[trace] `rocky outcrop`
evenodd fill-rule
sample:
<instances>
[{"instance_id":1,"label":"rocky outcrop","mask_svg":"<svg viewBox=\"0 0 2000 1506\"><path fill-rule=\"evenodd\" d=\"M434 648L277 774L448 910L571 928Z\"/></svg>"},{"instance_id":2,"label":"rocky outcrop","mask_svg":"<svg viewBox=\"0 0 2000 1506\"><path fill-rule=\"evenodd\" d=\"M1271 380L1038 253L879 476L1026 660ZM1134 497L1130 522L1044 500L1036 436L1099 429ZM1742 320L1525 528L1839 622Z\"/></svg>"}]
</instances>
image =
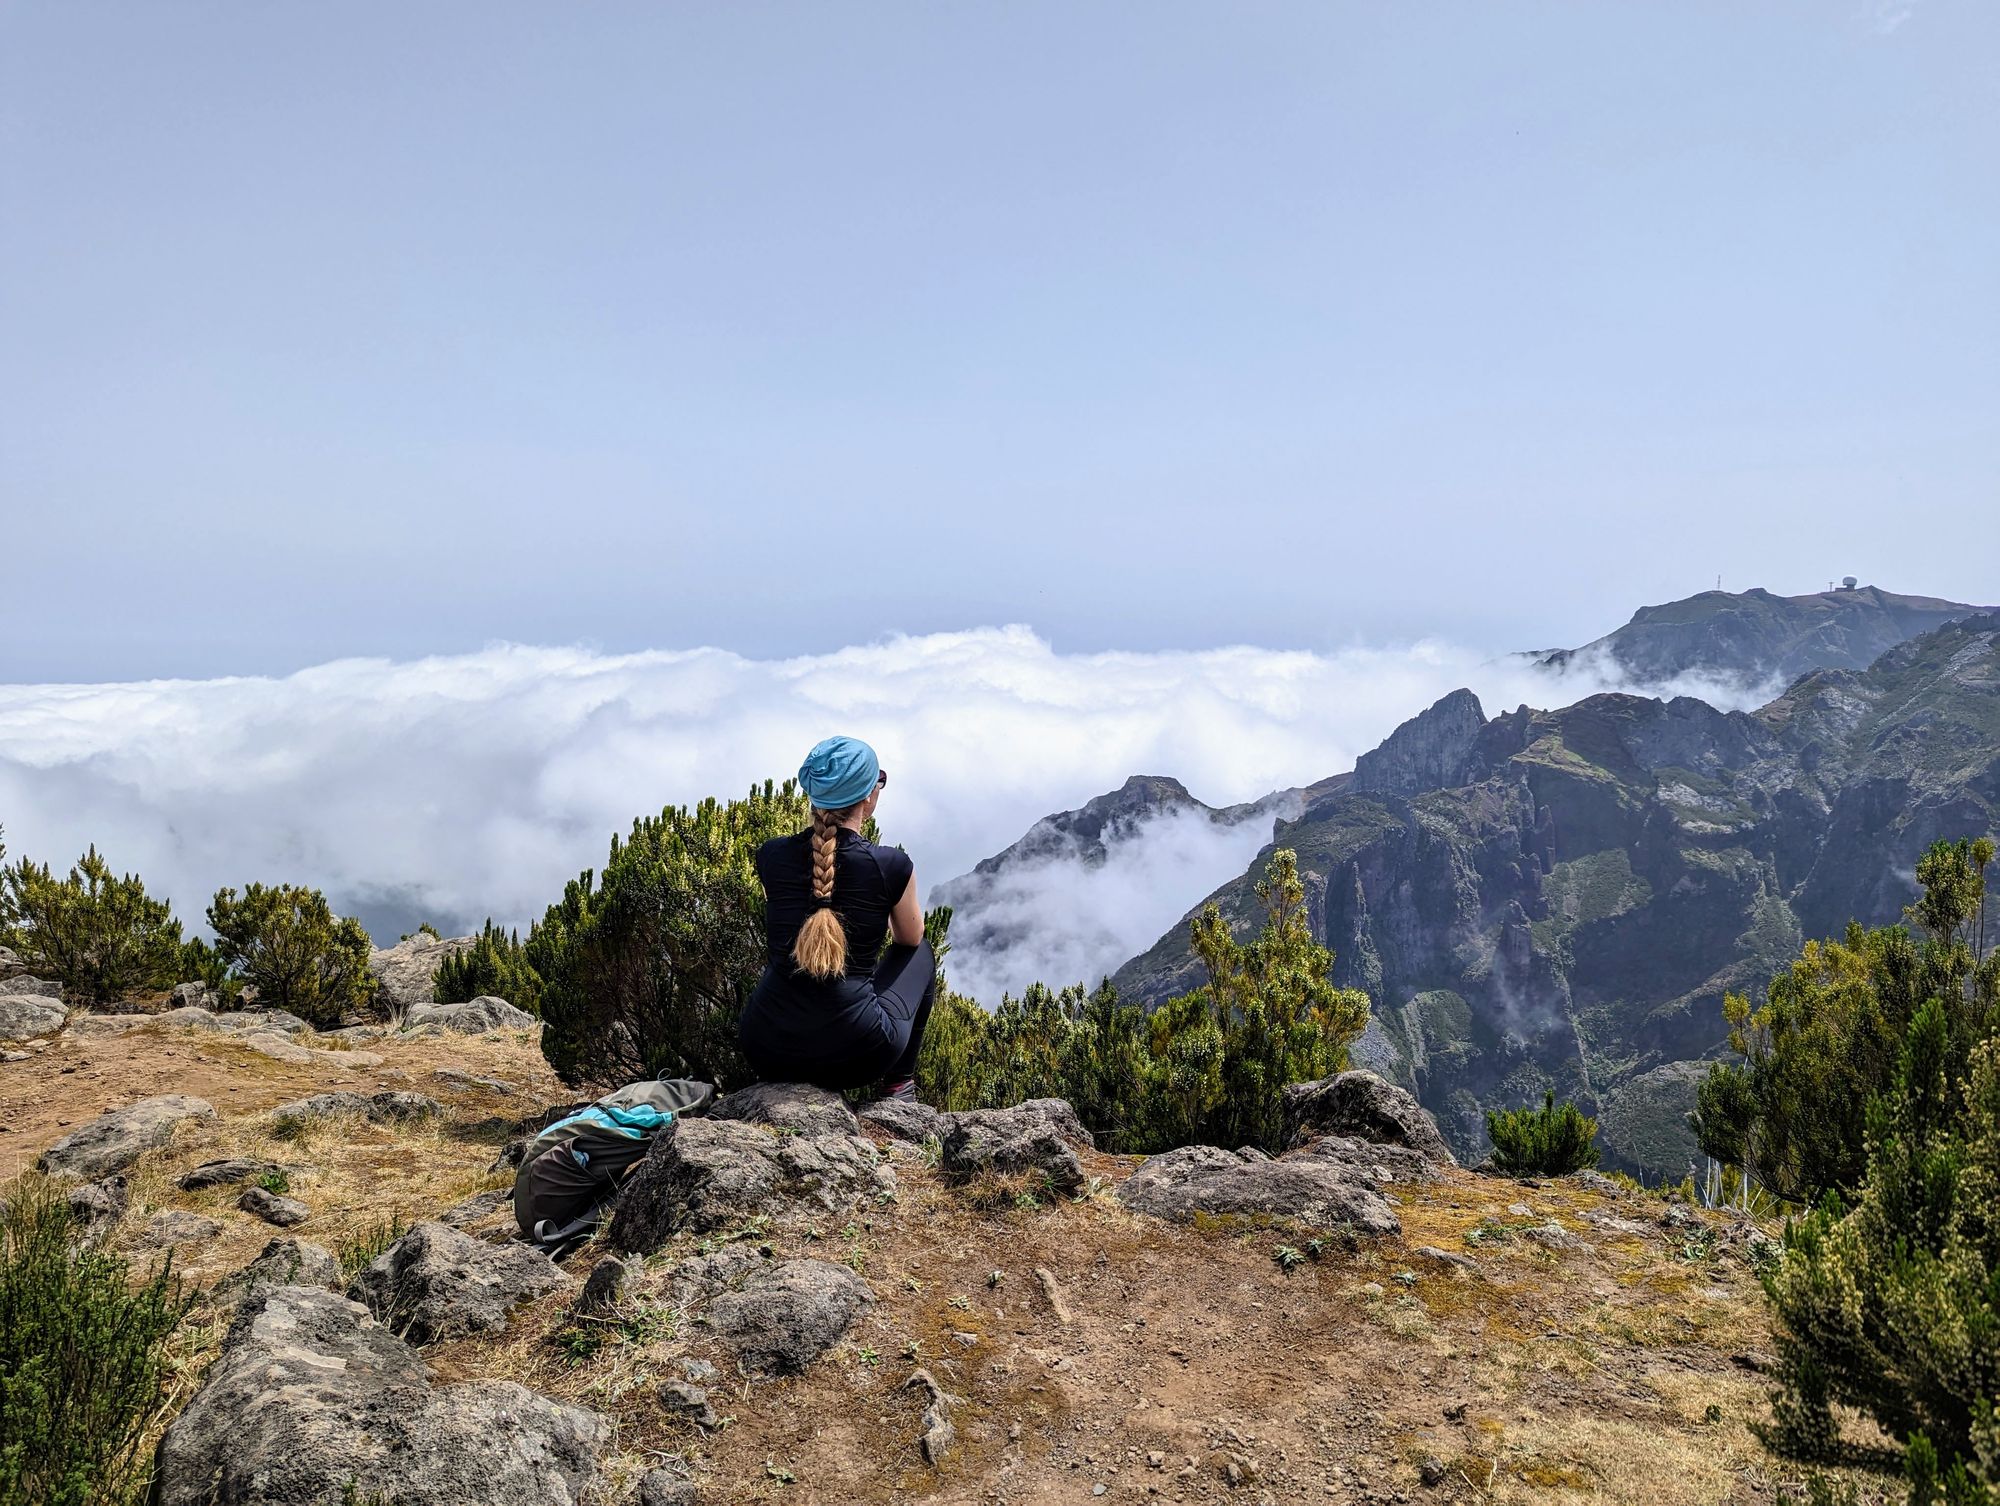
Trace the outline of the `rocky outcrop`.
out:
<instances>
[{"instance_id":1,"label":"rocky outcrop","mask_svg":"<svg viewBox=\"0 0 2000 1506\"><path fill-rule=\"evenodd\" d=\"M38 997L58 1003L64 1001L65 987L58 981L41 979L24 972L7 980L0 992L8 995Z\"/></svg>"},{"instance_id":2,"label":"rocky outcrop","mask_svg":"<svg viewBox=\"0 0 2000 1506\"><path fill-rule=\"evenodd\" d=\"M753 1272L738 1288L721 1294L709 1305L708 1327L750 1372L797 1373L837 1341L873 1296L866 1283L848 1267L812 1260L789 1260L767 1265Z\"/></svg>"},{"instance_id":3,"label":"rocky outcrop","mask_svg":"<svg viewBox=\"0 0 2000 1506\"><path fill-rule=\"evenodd\" d=\"M1071 1194L1081 1188L1085 1176L1071 1141L1080 1137L1087 1146L1089 1139L1069 1104L1061 1100L1034 1100L1009 1109L971 1111L951 1116L941 1144L940 1167L947 1179L962 1183L985 1177L1037 1179L1056 1192Z\"/></svg>"},{"instance_id":4,"label":"rocky outcrop","mask_svg":"<svg viewBox=\"0 0 2000 1506\"><path fill-rule=\"evenodd\" d=\"M1392 1208L1374 1186L1336 1164L1307 1157L1253 1158L1207 1146L1188 1146L1148 1158L1116 1191L1120 1201L1135 1211L1164 1219L1187 1220L1199 1215L1273 1217L1321 1230L1347 1229L1371 1235L1397 1234L1401 1226Z\"/></svg>"},{"instance_id":5,"label":"rocky outcrop","mask_svg":"<svg viewBox=\"0 0 2000 1506\"><path fill-rule=\"evenodd\" d=\"M1345 1136L1379 1144L1406 1147L1438 1165L1457 1165L1434 1120L1412 1094L1371 1072L1355 1070L1317 1081L1287 1085L1282 1091L1286 1142L1296 1147L1322 1135Z\"/></svg>"},{"instance_id":6,"label":"rocky outcrop","mask_svg":"<svg viewBox=\"0 0 2000 1506\"><path fill-rule=\"evenodd\" d=\"M407 1028L432 1026L462 1034L483 1034L498 1030L531 1030L537 1022L534 1016L495 996L482 996L468 1001L445 1004L421 1003L410 1006L404 1020Z\"/></svg>"},{"instance_id":7,"label":"rocky outcrop","mask_svg":"<svg viewBox=\"0 0 2000 1506\"><path fill-rule=\"evenodd\" d=\"M374 948L367 966L378 982L377 1007L383 1015L402 1016L415 1006L434 1003L433 975L445 959L472 948L478 939L470 936L440 939L421 932L390 948Z\"/></svg>"},{"instance_id":8,"label":"rocky outcrop","mask_svg":"<svg viewBox=\"0 0 2000 1506\"><path fill-rule=\"evenodd\" d=\"M502 1328L514 1306L566 1285L570 1279L540 1250L525 1244L494 1245L435 1221L416 1224L356 1277L347 1294L367 1307L376 1318L417 1346Z\"/></svg>"},{"instance_id":9,"label":"rocky outcrop","mask_svg":"<svg viewBox=\"0 0 2000 1506\"><path fill-rule=\"evenodd\" d=\"M0 945L0 984L15 977L26 974L29 970L16 952L9 948Z\"/></svg>"},{"instance_id":10,"label":"rocky outcrop","mask_svg":"<svg viewBox=\"0 0 2000 1506\"><path fill-rule=\"evenodd\" d=\"M627 1181L607 1235L615 1251L646 1254L658 1249L679 1231L705 1232L758 1216L819 1219L893 1197L897 1180L871 1143L856 1135L783 1135L746 1121L699 1118L678 1121L670 1134L662 1135Z\"/></svg>"},{"instance_id":11,"label":"rocky outcrop","mask_svg":"<svg viewBox=\"0 0 2000 1506\"><path fill-rule=\"evenodd\" d=\"M1462 689L1451 692L1423 712L1399 726L1379 747L1357 758L1350 788L1353 792L1409 796L1462 784L1471 772L1485 717L1475 693Z\"/></svg>"},{"instance_id":12,"label":"rocky outcrop","mask_svg":"<svg viewBox=\"0 0 2000 1506\"><path fill-rule=\"evenodd\" d=\"M330 1506L342 1499L420 1501L427 1506L483 1506L498 1501L575 1506L597 1478L599 1454L610 1437L610 1424L598 1413L556 1402L513 1383L490 1381L438 1387L417 1354L358 1305L322 1289L300 1286L262 1286L246 1296L201 1386L162 1438L156 1460L155 1506Z\"/></svg>"},{"instance_id":13,"label":"rocky outcrop","mask_svg":"<svg viewBox=\"0 0 2000 1506\"><path fill-rule=\"evenodd\" d=\"M191 1120L215 1118L215 1109L204 1100L186 1095L175 1094L152 1097L107 1113L65 1136L41 1155L36 1165L44 1172L94 1180L126 1169L145 1152L167 1144L178 1126Z\"/></svg>"},{"instance_id":14,"label":"rocky outcrop","mask_svg":"<svg viewBox=\"0 0 2000 1506\"><path fill-rule=\"evenodd\" d=\"M950 1124L951 1117L913 1098L888 1098L865 1104L855 1112L861 1124L879 1129L893 1139L918 1144L928 1141L941 1142Z\"/></svg>"},{"instance_id":15,"label":"rocky outcrop","mask_svg":"<svg viewBox=\"0 0 2000 1506\"><path fill-rule=\"evenodd\" d=\"M212 1023L215 1028L235 1032L269 1033L286 1036L309 1032L312 1028L307 1021L285 1010L255 1010L243 1009L212 1014Z\"/></svg>"},{"instance_id":16,"label":"rocky outcrop","mask_svg":"<svg viewBox=\"0 0 2000 1506\"><path fill-rule=\"evenodd\" d=\"M803 1134L856 1134L857 1118L841 1095L807 1084L763 1081L717 1099L708 1111L709 1117L763 1124Z\"/></svg>"},{"instance_id":17,"label":"rocky outcrop","mask_svg":"<svg viewBox=\"0 0 2000 1506\"><path fill-rule=\"evenodd\" d=\"M0 993L0 1040L31 1040L51 1036L61 1031L67 1019L67 1010L59 1001L40 995L21 993Z\"/></svg>"}]
</instances>

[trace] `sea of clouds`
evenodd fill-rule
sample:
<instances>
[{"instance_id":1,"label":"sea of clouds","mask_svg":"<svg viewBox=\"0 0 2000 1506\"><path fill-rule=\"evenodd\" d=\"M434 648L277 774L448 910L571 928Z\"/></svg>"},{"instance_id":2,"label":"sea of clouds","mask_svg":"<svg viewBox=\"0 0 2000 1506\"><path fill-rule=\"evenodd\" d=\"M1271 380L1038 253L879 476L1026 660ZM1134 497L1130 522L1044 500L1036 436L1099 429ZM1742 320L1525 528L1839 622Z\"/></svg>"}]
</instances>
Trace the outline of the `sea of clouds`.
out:
<instances>
[{"instance_id":1,"label":"sea of clouds","mask_svg":"<svg viewBox=\"0 0 2000 1506\"><path fill-rule=\"evenodd\" d=\"M611 835L642 814L790 774L811 743L835 730L869 739L892 776L879 816L886 838L909 848L926 889L1011 843L1041 815L1075 806L1139 773L1174 775L1209 804L1236 803L1343 771L1397 725L1455 687L1472 686L1490 715L1518 704L1557 705L1620 684L1605 664L1573 665L1562 675L1435 642L1311 652L1239 647L1187 652L1073 654L1018 626L904 637L797 658L759 660L712 648L625 654L500 644L476 653L405 661L346 659L279 677L0 687L0 823L8 853L65 867L91 842L196 923L215 888L253 880L313 883L388 939L428 917L447 929L474 926L486 916L525 928L579 870L601 864ZM1003 975L960 956L954 980L973 974L987 990L1037 977L1067 982L1115 966L1247 863L1270 829L1215 833L1169 822L1101 867L1048 872L1039 946L1015 951ZM1728 705L1753 704L1762 691L1714 685L1670 686ZM1011 900L1032 923L1034 898L1015 889Z\"/></svg>"}]
</instances>

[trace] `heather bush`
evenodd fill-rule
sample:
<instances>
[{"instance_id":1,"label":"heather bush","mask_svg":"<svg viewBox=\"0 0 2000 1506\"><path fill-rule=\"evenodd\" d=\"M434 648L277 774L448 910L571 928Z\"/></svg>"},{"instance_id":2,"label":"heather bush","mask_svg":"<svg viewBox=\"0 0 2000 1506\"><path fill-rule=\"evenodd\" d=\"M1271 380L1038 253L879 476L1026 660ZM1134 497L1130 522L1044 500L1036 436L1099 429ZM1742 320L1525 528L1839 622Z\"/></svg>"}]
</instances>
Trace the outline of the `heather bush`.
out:
<instances>
[{"instance_id":1,"label":"heather bush","mask_svg":"<svg viewBox=\"0 0 2000 1506\"><path fill-rule=\"evenodd\" d=\"M334 917L322 892L298 886L251 884L239 895L232 887L218 891L206 914L216 935L215 954L225 969L246 985L255 985L259 1007L287 1010L319 1028L335 1027L348 1013L366 1008L377 987L366 966L372 946L358 919Z\"/></svg>"},{"instance_id":2,"label":"heather bush","mask_svg":"<svg viewBox=\"0 0 2000 1506\"><path fill-rule=\"evenodd\" d=\"M1582 1114L1571 1101L1557 1106L1552 1093L1545 1093L1542 1107L1486 1113L1485 1120L1497 1168L1509 1174L1547 1176L1562 1175L1596 1165L1599 1154L1595 1141L1599 1122Z\"/></svg>"},{"instance_id":3,"label":"heather bush","mask_svg":"<svg viewBox=\"0 0 2000 1506\"><path fill-rule=\"evenodd\" d=\"M148 1425L162 1404L167 1374L166 1347L189 1304L166 1262L135 1283L125 1261L79 1238L62 1195L39 1176L17 1182L0 1213L0 1501L63 1506L134 1502L144 1493L147 1462L139 1452Z\"/></svg>"},{"instance_id":4,"label":"heather bush","mask_svg":"<svg viewBox=\"0 0 2000 1506\"><path fill-rule=\"evenodd\" d=\"M504 931L489 918L471 948L447 957L433 973L433 996L438 1003L456 1003L487 996L497 996L530 1013L539 1013L543 980L528 959L528 946L534 942L535 931L531 929L529 943L524 944L517 934Z\"/></svg>"},{"instance_id":5,"label":"heather bush","mask_svg":"<svg viewBox=\"0 0 2000 1506\"><path fill-rule=\"evenodd\" d=\"M25 858L0 870L0 943L13 948L34 971L59 981L84 1002L111 1004L134 993L167 988L177 981L182 929L168 902L150 898L137 874L117 875L92 846L64 877Z\"/></svg>"}]
</instances>

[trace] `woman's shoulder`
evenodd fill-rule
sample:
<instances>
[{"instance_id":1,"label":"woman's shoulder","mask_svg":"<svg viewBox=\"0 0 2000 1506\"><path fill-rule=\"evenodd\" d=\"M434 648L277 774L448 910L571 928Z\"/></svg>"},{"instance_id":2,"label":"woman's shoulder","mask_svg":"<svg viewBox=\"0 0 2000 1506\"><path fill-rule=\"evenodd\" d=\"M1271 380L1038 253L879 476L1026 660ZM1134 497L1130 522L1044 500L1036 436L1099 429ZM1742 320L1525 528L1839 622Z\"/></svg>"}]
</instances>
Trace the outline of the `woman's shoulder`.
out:
<instances>
[{"instance_id":1,"label":"woman's shoulder","mask_svg":"<svg viewBox=\"0 0 2000 1506\"><path fill-rule=\"evenodd\" d=\"M881 876L892 900L900 895L913 871L913 861L903 849L858 839L854 845L854 851L867 859Z\"/></svg>"},{"instance_id":2,"label":"woman's shoulder","mask_svg":"<svg viewBox=\"0 0 2000 1506\"><path fill-rule=\"evenodd\" d=\"M798 850L806 840L806 833L802 832L771 837L760 844L756 851L756 861L760 866L773 859L780 859Z\"/></svg>"}]
</instances>

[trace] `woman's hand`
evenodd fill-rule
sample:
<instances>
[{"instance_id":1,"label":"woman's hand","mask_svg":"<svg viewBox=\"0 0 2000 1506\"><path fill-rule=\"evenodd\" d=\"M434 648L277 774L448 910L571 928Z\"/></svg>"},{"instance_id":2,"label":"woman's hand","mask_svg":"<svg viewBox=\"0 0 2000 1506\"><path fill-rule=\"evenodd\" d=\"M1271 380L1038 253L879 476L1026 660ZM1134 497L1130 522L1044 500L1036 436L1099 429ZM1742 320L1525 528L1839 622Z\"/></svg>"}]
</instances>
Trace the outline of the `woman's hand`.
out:
<instances>
[{"instance_id":1,"label":"woman's hand","mask_svg":"<svg viewBox=\"0 0 2000 1506\"><path fill-rule=\"evenodd\" d=\"M914 947L924 939L924 925L916 880L913 871L903 893L891 910L890 924L892 939L896 944Z\"/></svg>"}]
</instances>

